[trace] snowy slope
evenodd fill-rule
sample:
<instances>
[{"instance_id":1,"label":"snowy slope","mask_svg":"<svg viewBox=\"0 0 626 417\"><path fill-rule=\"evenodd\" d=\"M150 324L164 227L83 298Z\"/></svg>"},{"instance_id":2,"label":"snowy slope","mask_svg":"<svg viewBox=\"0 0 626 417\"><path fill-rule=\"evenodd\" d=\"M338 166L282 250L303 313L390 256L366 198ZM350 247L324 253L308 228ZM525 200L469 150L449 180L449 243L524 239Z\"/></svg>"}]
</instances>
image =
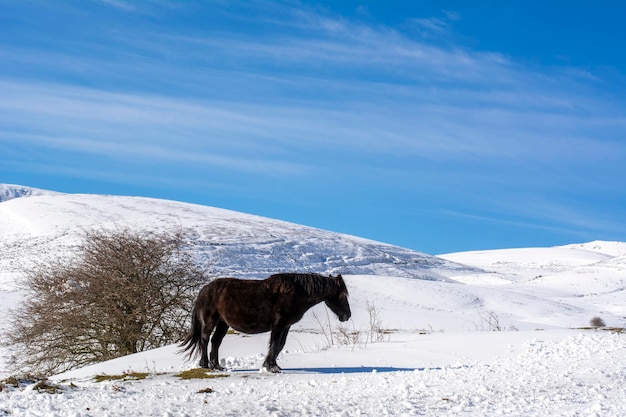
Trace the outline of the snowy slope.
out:
<instances>
[{"instance_id":1,"label":"snowy slope","mask_svg":"<svg viewBox=\"0 0 626 417\"><path fill-rule=\"evenodd\" d=\"M609 255L615 257L622 257L626 256L626 242L617 242L597 241L594 241L581 244L575 244L563 246L564 248L568 248L581 249L593 252L597 252L602 254Z\"/></svg>"},{"instance_id":2,"label":"snowy slope","mask_svg":"<svg viewBox=\"0 0 626 417\"><path fill-rule=\"evenodd\" d=\"M550 248L530 248L469 252L441 255L442 258L479 268L487 272L460 276L449 277L473 285L500 285L505 290L540 298L566 308L561 311L547 311L545 324L553 324L560 321L566 316L575 317L577 312L585 314L595 311L597 316L608 317L612 326L623 326L626 322L626 255L626 243L595 241L582 244L575 244Z\"/></svg>"},{"instance_id":3,"label":"snowy slope","mask_svg":"<svg viewBox=\"0 0 626 417\"><path fill-rule=\"evenodd\" d=\"M596 251L587 250L580 244L560 247L546 248L528 248L481 251L473 251L450 254L439 255L439 257L485 270L488 274L480 275L474 278L481 278L486 279L491 275L495 274L501 283L505 284L512 283L527 282L544 275L564 272L580 266L588 265L614 258L614 256Z\"/></svg>"},{"instance_id":4,"label":"snowy slope","mask_svg":"<svg viewBox=\"0 0 626 417\"><path fill-rule=\"evenodd\" d=\"M352 272L346 276L353 316L346 327L365 336L348 345L330 344L327 337L328 325L336 329L338 322L323 304L315 307L292 330L278 362L287 372L274 376L259 372L269 335L227 335L219 353L228 370L222 378L182 380L175 374L194 367L173 345L76 370L51 378L61 388L58 394L40 393L33 385L7 386L0 393L0 415L93 416L195 416L383 416L458 416L626 416L626 336L602 330L586 331L576 329L587 325L593 316L601 316L610 327L625 325L626 243L598 241L552 248L507 249L431 256L376 242L224 210L167 201L138 198L84 195L45 195L0 202L0 314L8 314L7 308L19 304L22 294L14 288L23 268L39 257L69 255L83 231L95 227L131 227L162 230L174 227L193 231L199 258L213 273L260 277L279 268L325 272ZM148 372L146 380L95 382L93 375L131 372ZM372 305L386 330L384 340L374 343L367 338ZM8 375L0 346L0 380Z\"/></svg>"},{"instance_id":5,"label":"snowy slope","mask_svg":"<svg viewBox=\"0 0 626 417\"><path fill-rule=\"evenodd\" d=\"M0 283L10 286L16 277L36 260L70 255L86 230L101 228L129 228L142 230L175 231L189 231L197 261L210 275L250 277L265 277L274 272L283 271L391 275L445 281L444 273L465 267L430 255L360 238L261 217L210 207L149 198L89 195L58 194L16 199L0 203Z\"/></svg>"},{"instance_id":6,"label":"snowy slope","mask_svg":"<svg viewBox=\"0 0 626 417\"><path fill-rule=\"evenodd\" d=\"M278 271L309 271L355 275L352 296L363 310L370 299L377 299L384 312L411 312L398 322L387 323L392 328L450 330L473 330L486 327L485 319L496 314L502 327L522 329L576 327L586 325L593 316L600 315L609 326L623 326L626 313L621 300L625 299L626 242L594 242L550 248L507 249L442 255L437 257L373 241L280 221L216 208L156 199L95 195L52 194L13 199L0 204L0 292L7 301L19 299L10 294L24 270L37 261L71 255L86 229L127 227L143 230L187 230L193 240L196 259L212 275L229 275L243 277L263 277Z\"/></svg>"}]
</instances>

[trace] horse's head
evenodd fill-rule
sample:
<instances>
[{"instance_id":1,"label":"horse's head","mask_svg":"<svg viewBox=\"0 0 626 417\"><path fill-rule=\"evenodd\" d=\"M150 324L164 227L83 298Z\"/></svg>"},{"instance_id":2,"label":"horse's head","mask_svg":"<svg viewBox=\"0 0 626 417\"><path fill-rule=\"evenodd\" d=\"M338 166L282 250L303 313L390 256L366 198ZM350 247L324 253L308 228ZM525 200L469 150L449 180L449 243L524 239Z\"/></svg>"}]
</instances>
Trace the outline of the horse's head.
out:
<instances>
[{"instance_id":1,"label":"horse's head","mask_svg":"<svg viewBox=\"0 0 626 417\"><path fill-rule=\"evenodd\" d=\"M334 277L331 275L329 279L335 280L336 287L337 289L331 296L324 300L326 305L335 313L341 322L347 321L351 316L351 312L348 300L348 291L344 281L341 275Z\"/></svg>"}]
</instances>

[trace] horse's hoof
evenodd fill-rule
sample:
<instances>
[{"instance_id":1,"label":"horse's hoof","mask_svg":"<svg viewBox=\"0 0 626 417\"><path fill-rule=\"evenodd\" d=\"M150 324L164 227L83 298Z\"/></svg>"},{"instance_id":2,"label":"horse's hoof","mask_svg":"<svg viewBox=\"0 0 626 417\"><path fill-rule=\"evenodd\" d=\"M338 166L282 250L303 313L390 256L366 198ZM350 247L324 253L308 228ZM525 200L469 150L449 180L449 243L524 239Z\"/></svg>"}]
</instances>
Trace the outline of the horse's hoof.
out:
<instances>
[{"instance_id":1,"label":"horse's hoof","mask_svg":"<svg viewBox=\"0 0 626 417\"><path fill-rule=\"evenodd\" d=\"M223 371L226 369L223 367L218 363L211 363L206 367L208 368L215 371Z\"/></svg>"},{"instance_id":2,"label":"horse's hoof","mask_svg":"<svg viewBox=\"0 0 626 417\"><path fill-rule=\"evenodd\" d=\"M277 364L271 365L266 365L264 364L262 368L263 371L273 373L281 373L282 371L282 370Z\"/></svg>"}]
</instances>

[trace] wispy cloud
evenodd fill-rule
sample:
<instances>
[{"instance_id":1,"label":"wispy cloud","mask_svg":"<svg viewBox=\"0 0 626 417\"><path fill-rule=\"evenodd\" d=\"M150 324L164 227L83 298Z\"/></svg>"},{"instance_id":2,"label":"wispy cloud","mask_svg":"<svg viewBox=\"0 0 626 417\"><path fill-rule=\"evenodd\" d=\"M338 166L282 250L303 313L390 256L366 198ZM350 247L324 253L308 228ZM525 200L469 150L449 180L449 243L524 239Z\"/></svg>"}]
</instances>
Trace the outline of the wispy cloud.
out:
<instances>
[{"instance_id":1,"label":"wispy cloud","mask_svg":"<svg viewBox=\"0 0 626 417\"><path fill-rule=\"evenodd\" d=\"M7 93L0 100L1 117L0 141L18 141L23 144L31 143L61 150L69 150L73 152L122 158L136 158L156 161L187 162L193 164L205 164L243 171L276 172L295 174L306 171L306 166L278 159L267 142L263 144L258 142L268 121L261 117L255 117L243 112L230 111L220 107L218 103L190 103L185 101L147 95L130 95L56 85L33 85L0 83L0 88Z\"/></svg>"},{"instance_id":2,"label":"wispy cloud","mask_svg":"<svg viewBox=\"0 0 626 417\"><path fill-rule=\"evenodd\" d=\"M47 132L53 136L74 136L87 135L127 146L147 141L176 148L179 143L197 143L210 134L211 148L225 152L241 152L244 147L269 154L280 151L280 147L293 142L304 148L326 147L337 150L368 151L373 154L393 155L399 153L422 159L449 160L498 158L522 161L552 160L556 157L564 161L583 157L587 160L610 160L624 154L621 142L598 142L590 134L600 124L619 130L623 128L626 121L619 118L583 118L576 114L548 114L536 111L488 107L468 108L461 105L422 103L407 103L403 100L390 107L385 103L348 102L336 109L327 109L315 102L277 101L258 103L245 100L231 102L221 101L194 100L143 93L114 93L62 85L0 82L4 95L0 100L5 128L17 124L22 126L35 115L37 122L29 124L31 130ZM144 133L137 136L138 128ZM586 129L590 135L582 134Z\"/></svg>"}]
</instances>

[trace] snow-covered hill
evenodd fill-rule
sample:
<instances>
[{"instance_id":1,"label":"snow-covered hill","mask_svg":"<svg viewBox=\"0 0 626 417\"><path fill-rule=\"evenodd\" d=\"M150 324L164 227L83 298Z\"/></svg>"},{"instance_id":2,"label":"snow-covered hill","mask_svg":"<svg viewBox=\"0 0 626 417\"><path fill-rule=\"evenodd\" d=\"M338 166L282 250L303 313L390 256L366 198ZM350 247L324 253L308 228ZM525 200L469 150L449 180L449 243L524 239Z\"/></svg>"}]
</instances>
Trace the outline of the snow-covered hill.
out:
<instances>
[{"instance_id":1,"label":"snow-covered hill","mask_svg":"<svg viewBox=\"0 0 626 417\"><path fill-rule=\"evenodd\" d=\"M509 291L544 300L547 308L545 312L544 323L549 324L564 323L562 318L569 317L573 318L579 313L588 314L593 312L597 316L608 317L612 326L625 326L626 319L626 242L615 242L595 241L582 244L575 244L550 248L532 248L510 249L457 253L439 256L445 259L482 269L487 272L460 276L449 275L453 279L470 285L495 288L500 285L505 292ZM523 304L519 306L528 314L529 306ZM508 311L518 311L514 303ZM577 326L576 321L572 320L569 326ZM548 303L554 303L551 308Z\"/></svg>"},{"instance_id":2,"label":"snow-covered hill","mask_svg":"<svg viewBox=\"0 0 626 417\"><path fill-rule=\"evenodd\" d=\"M438 257L374 241L271 219L210 207L164 200L134 197L48 193L40 190L40 195L17 198L0 203L0 283L8 301L16 298L8 293L15 289L18 278L36 261L72 255L84 232L96 228L130 228L142 230L186 230L190 236L198 262L213 276L264 277L279 271L338 273L377 279L355 278L351 294L364 310L369 299L379 299L380 308L393 317L409 312L401 321L392 320L389 326L407 329L430 328L438 330L471 330L482 327L487 316L496 314L502 327L524 329L585 326L593 316L601 316L609 326L622 326L626 319L626 311L622 300L626 299L626 242L594 242L549 248L504 249L442 255ZM2 186L4 190L23 189L28 187ZM8 191L16 196L19 191Z\"/></svg>"},{"instance_id":3,"label":"snow-covered hill","mask_svg":"<svg viewBox=\"0 0 626 417\"><path fill-rule=\"evenodd\" d=\"M15 288L15 281L34 260L70 255L85 229L127 227L148 230L189 230L198 258L211 274L257 277L281 270L345 273L353 315L347 330L367 334L373 307L386 334L382 343L363 340L349 345L328 344L327 327L339 324L323 304L317 306L293 327L279 362L288 372L277 376L257 372L267 347L268 335L227 335L221 350L224 365L230 369L222 378L184 381L174 375L193 366L171 345L52 377L60 394L42 394L32 386L0 390L0 415L157 415L180 416L198 415L311 416L411 415L620 416L626 415L626 387L623 382L626 365L626 336L605 331L582 331L592 317L599 316L610 326L623 326L626 321L626 243L601 241L550 248L508 249L450 254L437 257L355 237L215 208L146 198L56 194L17 198L0 203L0 315L10 314L6 308L20 304L23 294ZM131 371L148 373L146 380L95 382L94 374L123 374ZM6 374L4 348L0 345L0 381Z\"/></svg>"},{"instance_id":4,"label":"snow-covered hill","mask_svg":"<svg viewBox=\"0 0 626 417\"><path fill-rule=\"evenodd\" d=\"M194 251L198 261L210 275L249 277L265 277L277 271L293 271L329 273L390 275L444 281L449 271L466 269L463 266L423 253L360 238L252 215L205 206L149 198L91 195L56 194L13 199L0 204L0 282L7 286L35 260L70 255L86 230L101 228L127 228L155 231L187 231L194 245Z\"/></svg>"}]
</instances>

